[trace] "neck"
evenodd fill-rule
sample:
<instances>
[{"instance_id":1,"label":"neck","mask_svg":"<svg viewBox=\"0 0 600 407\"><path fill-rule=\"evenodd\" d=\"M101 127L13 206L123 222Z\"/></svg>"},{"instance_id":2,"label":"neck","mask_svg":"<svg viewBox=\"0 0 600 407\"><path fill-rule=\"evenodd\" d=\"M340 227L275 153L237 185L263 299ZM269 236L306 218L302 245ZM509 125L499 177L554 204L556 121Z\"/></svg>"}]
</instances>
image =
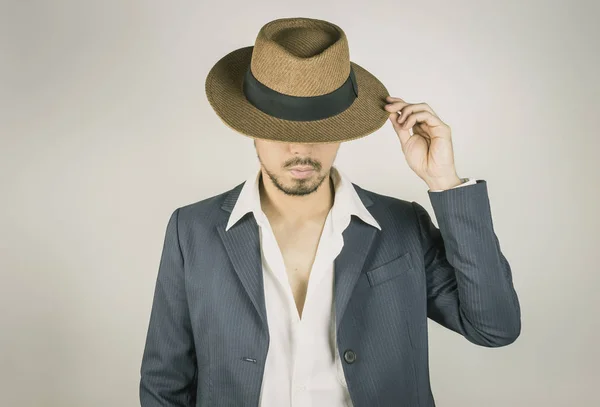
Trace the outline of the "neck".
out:
<instances>
[{"instance_id":1,"label":"neck","mask_svg":"<svg viewBox=\"0 0 600 407\"><path fill-rule=\"evenodd\" d=\"M335 193L331 172L325 181L321 183L317 190L310 194L302 196L297 196L287 195L276 187L272 182L269 177L265 177L261 174L259 184L260 197L262 210L270 221L275 222L300 225L305 222L314 221L322 221L328 214L333 204Z\"/></svg>"}]
</instances>

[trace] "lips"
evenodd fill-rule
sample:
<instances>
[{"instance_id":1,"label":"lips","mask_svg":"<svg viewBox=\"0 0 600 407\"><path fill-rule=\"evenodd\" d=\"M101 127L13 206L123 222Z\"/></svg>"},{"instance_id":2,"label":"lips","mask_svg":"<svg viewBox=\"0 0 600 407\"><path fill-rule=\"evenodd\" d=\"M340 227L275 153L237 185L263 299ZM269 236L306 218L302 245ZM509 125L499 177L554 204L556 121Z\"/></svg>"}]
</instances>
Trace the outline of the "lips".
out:
<instances>
[{"instance_id":1,"label":"lips","mask_svg":"<svg viewBox=\"0 0 600 407\"><path fill-rule=\"evenodd\" d=\"M294 169L291 169L290 172L294 177L299 179L303 179L311 177L314 173L314 170L303 171L299 171Z\"/></svg>"},{"instance_id":2,"label":"lips","mask_svg":"<svg viewBox=\"0 0 600 407\"><path fill-rule=\"evenodd\" d=\"M295 167L291 168L291 170L298 171L309 171L313 170L313 167L308 166L306 167Z\"/></svg>"}]
</instances>

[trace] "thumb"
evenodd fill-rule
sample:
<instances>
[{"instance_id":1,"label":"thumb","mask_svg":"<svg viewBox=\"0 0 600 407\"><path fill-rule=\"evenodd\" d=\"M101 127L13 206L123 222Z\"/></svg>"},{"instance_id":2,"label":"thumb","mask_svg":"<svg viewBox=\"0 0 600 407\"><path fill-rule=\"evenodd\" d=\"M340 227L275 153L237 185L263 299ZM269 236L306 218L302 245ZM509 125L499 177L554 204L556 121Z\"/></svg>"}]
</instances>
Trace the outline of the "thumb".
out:
<instances>
[{"instance_id":1,"label":"thumb","mask_svg":"<svg viewBox=\"0 0 600 407\"><path fill-rule=\"evenodd\" d=\"M403 149L411 136L410 133L410 129L403 129L401 124L398 123L399 114L396 112L390 114L389 119L391 122L397 134Z\"/></svg>"}]
</instances>

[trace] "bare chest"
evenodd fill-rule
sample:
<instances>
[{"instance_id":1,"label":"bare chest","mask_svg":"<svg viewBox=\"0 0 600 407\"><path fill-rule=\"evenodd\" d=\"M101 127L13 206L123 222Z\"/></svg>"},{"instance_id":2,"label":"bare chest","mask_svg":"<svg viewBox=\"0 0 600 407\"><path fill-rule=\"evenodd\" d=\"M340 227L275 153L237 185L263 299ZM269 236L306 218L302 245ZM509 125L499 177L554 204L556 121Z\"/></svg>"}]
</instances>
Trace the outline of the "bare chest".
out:
<instances>
[{"instance_id":1,"label":"bare chest","mask_svg":"<svg viewBox=\"0 0 600 407\"><path fill-rule=\"evenodd\" d=\"M285 266L288 279L294 298L299 315L301 318L306 296L309 278L315 258L322 231L322 228L315 227L302 229L287 230L284 228L274 228L274 234L281 252Z\"/></svg>"}]
</instances>

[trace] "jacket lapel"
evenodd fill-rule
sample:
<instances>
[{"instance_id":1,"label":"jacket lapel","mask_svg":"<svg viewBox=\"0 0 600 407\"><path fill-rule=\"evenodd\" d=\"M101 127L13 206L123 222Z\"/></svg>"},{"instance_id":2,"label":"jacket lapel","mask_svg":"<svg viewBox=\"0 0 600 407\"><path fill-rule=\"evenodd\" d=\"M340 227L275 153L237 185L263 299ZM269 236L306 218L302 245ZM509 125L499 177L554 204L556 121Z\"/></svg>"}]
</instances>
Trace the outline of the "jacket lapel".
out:
<instances>
[{"instance_id":1,"label":"jacket lapel","mask_svg":"<svg viewBox=\"0 0 600 407\"><path fill-rule=\"evenodd\" d=\"M252 213L249 212L227 231L225 231L229 216L225 216L223 221L217 226L217 230L223 243L228 255L239 278L251 301L263 322L265 327L267 327L267 318L264 295L264 285L262 271L262 264L259 235L259 228ZM230 214L240 193L244 182L230 191L226 197L221 207L225 211Z\"/></svg>"},{"instance_id":2,"label":"jacket lapel","mask_svg":"<svg viewBox=\"0 0 600 407\"><path fill-rule=\"evenodd\" d=\"M264 287L258 225L252 213L248 213L226 232L225 228L228 220L228 216L217 226L217 230L235 270L252 303L267 329L268 325L264 294ZM355 285L365 264L366 259L372 248L377 229L363 222L353 215L349 224L343 233L344 243L342 250L334 262L335 275L334 280L334 295L336 318L336 333L339 325ZM230 215L241 190L243 183L234 188L227 194L221 207L225 211ZM363 204L368 208L373 202L363 189L353 184Z\"/></svg>"},{"instance_id":3,"label":"jacket lapel","mask_svg":"<svg viewBox=\"0 0 600 407\"><path fill-rule=\"evenodd\" d=\"M344 244L342 250L334 261L334 294L336 325L336 335L339 330L340 323L353 290L365 264L365 261L372 248L372 244L375 236L378 229L370 225L363 222L353 215L349 224L343 233Z\"/></svg>"}]
</instances>

